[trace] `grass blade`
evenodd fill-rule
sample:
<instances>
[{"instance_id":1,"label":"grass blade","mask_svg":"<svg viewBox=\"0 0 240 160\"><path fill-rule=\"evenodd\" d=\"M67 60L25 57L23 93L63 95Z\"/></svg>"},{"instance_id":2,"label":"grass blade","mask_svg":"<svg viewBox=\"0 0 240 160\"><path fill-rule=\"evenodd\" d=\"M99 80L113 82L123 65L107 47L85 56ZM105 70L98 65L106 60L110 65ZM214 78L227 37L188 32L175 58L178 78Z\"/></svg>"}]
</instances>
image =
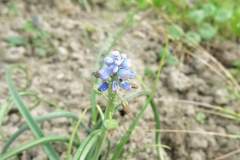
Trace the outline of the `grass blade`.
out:
<instances>
[{"instance_id":1,"label":"grass blade","mask_svg":"<svg viewBox=\"0 0 240 160\"><path fill-rule=\"evenodd\" d=\"M71 136L70 141L68 147L66 160L69 160L71 152L72 146L73 141L76 133L79 125L80 125L80 123L82 120L88 109L86 108L83 112L76 125L75 126Z\"/></svg>"},{"instance_id":2,"label":"grass blade","mask_svg":"<svg viewBox=\"0 0 240 160\"><path fill-rule=\"evenodd\" d=\"M9 97L2 105L0 108L0 129L2 125L2 124L5 114L7 114L7 112L9 108L8 108L10 104L11 104L13 100L12 97ZM34 93L28 92L20 92L22 93L18 93L22 96L32 96L36 98L37 100L38 98L38 102L31 107L29 108L32 108L39 104L39 100L38 96Z\"/></svg>"},{"instance_id":3,"label":"grass blade","mask_svg":"<svg viewBox=\"0 0 240 160\"><path fill-rule=\"evenodd\" d=\"M153 99L151 99L150 104L154 114L154 118L156 123L156 127L155 125L156 130L160 130L161 126L160 120L159 116L160 117L158 114L158 111L155 103ZM161 132L155 132L155 140L156 144L161 146ZM163 157L163 154L161 152L161 147L156 147L159 159L161 160L165 159Z\"/></svg>"},{"instance_id":4,"label":"grass blade","mask_svg":"<svg viewBox=\"0 0 240 160\"><path fill-rule=\"evenodd\" d=\"M36 118L36 122L40 123L44 121L52 119L57 118L63 117L75 119L73 120L77 121L78 119L78 117L72 113L68 112L57 112L53 113L50 113L42 116L38 118ZM14 140L25 131L29 129L29 127L26 123L25 125L21 126L18 131L13 134L9 139L5 145L2 151L2 154L6 152L9 147Z\"/></svg>"},{"instance_id":5,"label":"grass blade","mask_svg":"<svg viewBox=\"0 0 240 160\"><path fill-rule=\"evenodd\" d=\"M124 135L120 142L115 150L115 153L113 155L112 160L116 160L118 158L122 151L130 136L132 132L138 123L143 114L149 103L153 97L155 91L157 87L158 79L159 81L160 74L163 64L166 53L166 49L168 45L168 39L165 48L165 50L162 58L159 64L159 66L156 78L155 77L154 85L148 99L145 102L140 112L137 116L135 120L134 120L129 128L129 129Z\"/></svg>"},{"instance_id":6,"label":"grass blade","mask_svg":"<svg viewBox=\"0 0 240 160\"><path fill-rule=\"evenodd\" d=\"M82 158L82 154L85 149L85 146L86 148L89 142L90 144L90 141L93 142L92 139L95 140L94 142L96 141L98 136L99 136L100 130L96 130L92 132L85 140L80 146L76 152L73 158L73 160L79 160L80 158L81 156Z\"/></svg>"},{"instance_id":7,"label":"grass blade","mask_svg":"<svg viewBox=\"0 0 240 160\"><path fill-rule=\"evenodd\" d=\"M23 68L19 65L11 65L7 70L6 74L6 78L9 90L20 112L26 121L34 135L37 139L44 137L44 134L40 128L37 123L31 115L29 111L25 105L22 100L13 83L11 76L11 72L13 68ZM53 148L50 144L46 143L47 144L42 144L42 146L45 152L51 160L58 160L59 158L57 154Z\"/></svg>"},{"instance_id":8,"label":"grass blade","mask_svg":"<svg viewBox=\"0 0 240 160\"><path fill-rule=\"evenodd\" d=\"M0 156L0 159L3 160L11 157L23 151L38 145L42 145L52 142L57 142L55 141L62 142L69 142L70 140L70 139L65 137L59 136L51 136L47 137L44 137L34 140L23 145L21 145L21 146L11 150L8 152ZM74 143L74 146L78 147L78 144Z\"/></svg>"},{"instance_id":9,"label":"grass blade","mask_svg":"<svg viewBox=\"0 0 240 160\"><path fill-rule=\"evenodd\" d=\"M104 160L108 160L106 159L108 158L111 147L111 140L110 142L109 138L107 138L108 143L107 152L106 152Z\"/></svg>"}]
</instances>

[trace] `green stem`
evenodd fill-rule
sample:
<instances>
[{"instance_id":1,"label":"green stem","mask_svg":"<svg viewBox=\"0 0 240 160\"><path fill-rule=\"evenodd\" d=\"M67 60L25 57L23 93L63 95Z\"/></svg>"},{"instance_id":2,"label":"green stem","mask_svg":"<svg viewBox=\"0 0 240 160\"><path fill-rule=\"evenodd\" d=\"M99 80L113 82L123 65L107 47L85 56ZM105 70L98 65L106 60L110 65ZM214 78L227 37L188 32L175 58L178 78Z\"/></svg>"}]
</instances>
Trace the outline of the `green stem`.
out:
<instances>
[{"instance_id":1,"label":"green stem","mask_svg":"<svg viewBox=\"0 0 240 160\"><path fill-rule=\"evenodd\" d=\"M116 79L117 79L117 75L115 75L111 78L111 82L109 83L108 96L108 103L105 113L105 119L103 120L107 120L112 119L112 118L116 104L117 100L117 94L116 92L112 92L112 81ZM100 154L105 140L107 136L108 130L103 126L105 125L102 125L101 132L100 136L98 137L96 149L92 160L98 160Z\"/></svg>"}]
</instances>

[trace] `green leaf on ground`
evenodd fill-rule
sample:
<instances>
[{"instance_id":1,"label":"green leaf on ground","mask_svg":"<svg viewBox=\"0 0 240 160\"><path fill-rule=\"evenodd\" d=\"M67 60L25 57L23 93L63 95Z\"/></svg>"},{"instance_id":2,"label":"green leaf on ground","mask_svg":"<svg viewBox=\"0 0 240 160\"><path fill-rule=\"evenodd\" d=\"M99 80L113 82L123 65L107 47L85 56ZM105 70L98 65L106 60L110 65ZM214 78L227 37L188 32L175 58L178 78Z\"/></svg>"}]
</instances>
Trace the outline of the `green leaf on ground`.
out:
<instances>
[{"instance_id":1,"label":"green leaf on ground","mask_svg":"<svg viewBox=\"0 0 240 160\"><path fill-rule=\"evenodd\" d=\"M203 39L207 40L211 39L216 35L217 31L218 30L211 25L212 24L207 23L203 23L200 27L198 32Z\"/></svg>"},{"instance_id":2,"label":"green leaf on ground","mask_svg":"<svg viewBox=\"0 0 240 160\"><path fill-rule=\"evenodd\" d=\"M211 3L207 3L209 4L205 4L203 7L204 15L205 17L209 17L213 16L216 11L216 6Z\"/></svg>"},{"instance_id":3,"label":"green leaf on ground","mask_svg":"<svg viewBox=\"0 0 240 160\"><path fill-rule=\"evenodd\" d=\"M230 11L225 10L221 9L219 9L214 17L215 22L220 23L224 23L229 20L232 16L232 12Z\"/></svg>"},{"instance_id":4,"label":"green leaf on ground","mask_svg":"<svg viewBox=\"0 0 240 160\"><path fill-rule=\"evenodd\" d=\"M169 29L169 37L174 40L178 40L183 36L184 32L182 28L178 25L174 25L176 24L172 25L171 25Z\"/></svg>"},{"instance_id":5,"label":"green leaf on ground","mask_svg":"<svg viewBox=\"0 0 240 160\"><path fill-rule=\"evenodd\" d=\"M201 123L204 123L206 119L206 115L203 113L198 113L196 116L196 120Z\"/></svg>"},{"instance_id":6,"label":"green leaf on ground","mask_svg":"<svg viewBox=\"0 0 240 160\"><path fill-rule=\"evenodd\" d=\"M9 38L8 36L8 40L10 44L10 46L15 47L16 46L25 45L25 42L23 38L15 36L10 36Z\"/></svg>"},{"instance_id":7,"label":"green leaf on ground","mask_svg":"<svg viewBox=\"0 0 240 160\"><path fill-rule=\"evenodd\" d=\"M190 46L195 46L201 42L201 38L199 34L195 32L191 31L190 31L186 33L185 43Z\"/></svg>"},{"instance_id":8,"label":"green leaf on ground","mask_svg":"<svg viewBox=\"0 0 240 160\"><path fill-rule=\"evenodd\" d=\"M205 17L204 10L198 9L199 10L194 10L191 12L190 13L188 16L189 19L194 22L198 24L200 24L203 20Z\"/></svg>"}]
</instances>

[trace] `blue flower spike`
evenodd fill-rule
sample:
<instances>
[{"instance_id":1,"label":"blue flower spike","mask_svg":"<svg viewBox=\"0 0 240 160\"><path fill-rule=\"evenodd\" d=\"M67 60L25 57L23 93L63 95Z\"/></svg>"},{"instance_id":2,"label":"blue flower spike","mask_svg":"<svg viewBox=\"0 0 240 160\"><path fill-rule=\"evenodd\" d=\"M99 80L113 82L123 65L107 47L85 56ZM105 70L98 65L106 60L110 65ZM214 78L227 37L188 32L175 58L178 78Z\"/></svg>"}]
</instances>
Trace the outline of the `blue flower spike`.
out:
<instances>
[{"instance_id":1,"label":"blue flower spike","mask_svg":"<svg viewBox=\"0 0 240 160\"><path fill-rule=\"evenodd\" d=\"M102 85L98 87L98 91L102 92L109 88L109 84L112 84L111 88L110 88L112 92L118 92L120 86L125 90L137 89L139 87L128 80L131 79L135 78L136 74L136 72L135 71L130 69L131 65L131 60L126 57L128 56L124 53L120 54L119 51L113 51L112 53L104 58L104 63L108 66L105 68L103 68L98 71L93 73L94 76L98 78L100 78L104 81L107 81L102 84ZM109 82L112 81L111 83Z\"/></svg>"},{"instance_id":2,"label":"blue flower spike","mask_svg":"<svg viewBox=\"0 0 240 160\"><path fill-rule=\"evenodd\" d=\"M131 67L131 63L130 59L124 59L122 63L123 64L121 64L124 69L129 69Z\"/></svg>"},{"instance_id":3,"label":"blue flower spike","mask_svg":"<svg viewBox=\"0 0 240 160\"><path fill-rule=\"evenodd\" d=\"M106 80L110 77L111 73L109 68L102 68L102 69L98 71L98 77L102 79L102 80Z\"/></svg>"},{"instance_id":4,"label":"blue flower spike","mask_svg":"<svg viewBox=\"0 0 240 160\"><path fill-rule=\"evenodd\" d=\"M114 59L110 56L108 56L104 58L104 63L108 66L112 65L114 63Z\"/></svg>"},{"instance_id":5,"label":"blue flower spike","mask_svg":"<svg viewBox=\"0 0 240 160\"><path fill-rule=\"evenodd\" d=\"M109 67L110 71L111 74L117 73L119 67L117 66L119 65L113 64Z\"/></svg>"},{"instance_id":6,"label":"blue flower spike","mask_svg":"<svg viewBox=\"0 0 240 160\"><path fill-rule=\"evenodd\" d=\"M126 69L120 69L118 72L119 77L123 80L125 81L125 80L129 79L130 75L130 71Z\"/></svg>"},{"instance_id":7,"label":"blue flower spike","mask_svg":"<svg viewBox=\"0 0 240 160\"><path fill-rule=\"evenodd\" d=\"M124 59L128 58L127 57L127 56L124 52L122 55L121 53L121 58Z\"/></svg>"},{"instance_id":8,"label":"blue flower spike","mask_svg":"<svg viewBox=\"0 0 240 160\"><path fill-rule=\"evenodd\" d=\"M135 77L136 73L134 70L130 70L130 74L129 78L132 79Z\"/></svg>"},{"instance_id":9,"label":"blue flower spike","mask_svg":"<svg viewBox=\"0 0 240 160\"><path fill-rule=\"evenodd\" d=\"M119 87L118 86L118 81L113 81L112 86L112 92L117 92Z\"/></svg>"},{"instance_id":10,"label":"blue flower spike","mask_svg":"<svg viewBox=\"0 0 240 160\"><path fill-rule=\"evenodd\" d=\"M121 87L125 90L131 90L131 86L129 82L125 81L121 82Z\"/></svg>"},{"instance_id":11,"label":"blue flower spike","mask_svg":"<svg viewBox=\"0 0 240 160\"><path fill-rule=\"evenodd\" d=\"M116 57L120 56L120 55L119 51L113 51L112 53L112 57L116 58Z\"/></svg>"},{"instance_id":12,"label":"blue flower spike","mask_svg":"<svg viewBox=\"0 0 240 160\"><path fill-rule=\"evenodd\" d=\"M107 88L108 90L109 84L106 82L103 83L103 84L98 87L98 91L102 92L106 90Z\"/></svg>"}]
</instances>

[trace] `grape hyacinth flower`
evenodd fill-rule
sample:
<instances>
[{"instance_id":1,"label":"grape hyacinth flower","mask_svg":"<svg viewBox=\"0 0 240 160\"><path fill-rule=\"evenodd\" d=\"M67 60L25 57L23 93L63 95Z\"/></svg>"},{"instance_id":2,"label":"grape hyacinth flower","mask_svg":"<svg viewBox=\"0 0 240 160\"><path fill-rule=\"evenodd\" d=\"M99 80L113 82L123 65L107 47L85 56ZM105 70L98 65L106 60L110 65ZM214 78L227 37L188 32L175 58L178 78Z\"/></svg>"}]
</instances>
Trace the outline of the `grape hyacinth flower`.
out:
<instances>
[{"instance_id":1,"label":"grape hyacinth flower","mask_svg":"<svg viewBox=\"0 0 240 160\"><path fill-rule=\"evenodd\" d=\"M113 137L115 129L118 127L118 121L114 119L113 120L113 116L118 99L119 98L121 99L122 103L122 107L124 111L128 114L130 114L130 108L128 102L123 100L119 94L118 93L120 87L125 90L137 89L138 85L131 82L130 80L135 78L133 77L137 76L135 71L130 69L131 65L131 60L127 58L127 56L125 53L121 54L117 51L113 51L111 55L109 55L104 58L104 62L107 67L100 69L100 70L93 73L94 76L103 80L103 82L100 86L96 84L94 84L94 86L93 90L96 94L105 96L105 97L108 101L108 103L106 107L104 115L101 116L103 121L102 123L101 132L98 137L97 146L96 144L96 149L93 156L93 160L97 160L98 159L102 149L105 140L107 136L107 134L109 134ZM104 90L108 90L108 95L103 94Z\"/></svg>"},{"instance_id":2,"label":"grape hyacinth flower","mask_svg":"<svg viewBox=\"0 0 240 160\"><path fill-rule=\"evenodd\" d=\"M129 80L129 79L133 79L135 77L136 73L134 70L130 70L131 64L131 60L127 58L127 56L125 53L121 54L120 55L119 51L113 51L111 55L107 56L104 59L104 63L109 67L107 68L103 68L92 74L96 77L101 79L105 81L102 85L99 86L98 91L102 92L106 90L108 87L108 85L112 88L112 92L117 92L119 88L118 86L120 86L125 90L131 90L131 84ZM110 82L111 84L110 86L109 84Z\"/></svg>"}]
</instances>

